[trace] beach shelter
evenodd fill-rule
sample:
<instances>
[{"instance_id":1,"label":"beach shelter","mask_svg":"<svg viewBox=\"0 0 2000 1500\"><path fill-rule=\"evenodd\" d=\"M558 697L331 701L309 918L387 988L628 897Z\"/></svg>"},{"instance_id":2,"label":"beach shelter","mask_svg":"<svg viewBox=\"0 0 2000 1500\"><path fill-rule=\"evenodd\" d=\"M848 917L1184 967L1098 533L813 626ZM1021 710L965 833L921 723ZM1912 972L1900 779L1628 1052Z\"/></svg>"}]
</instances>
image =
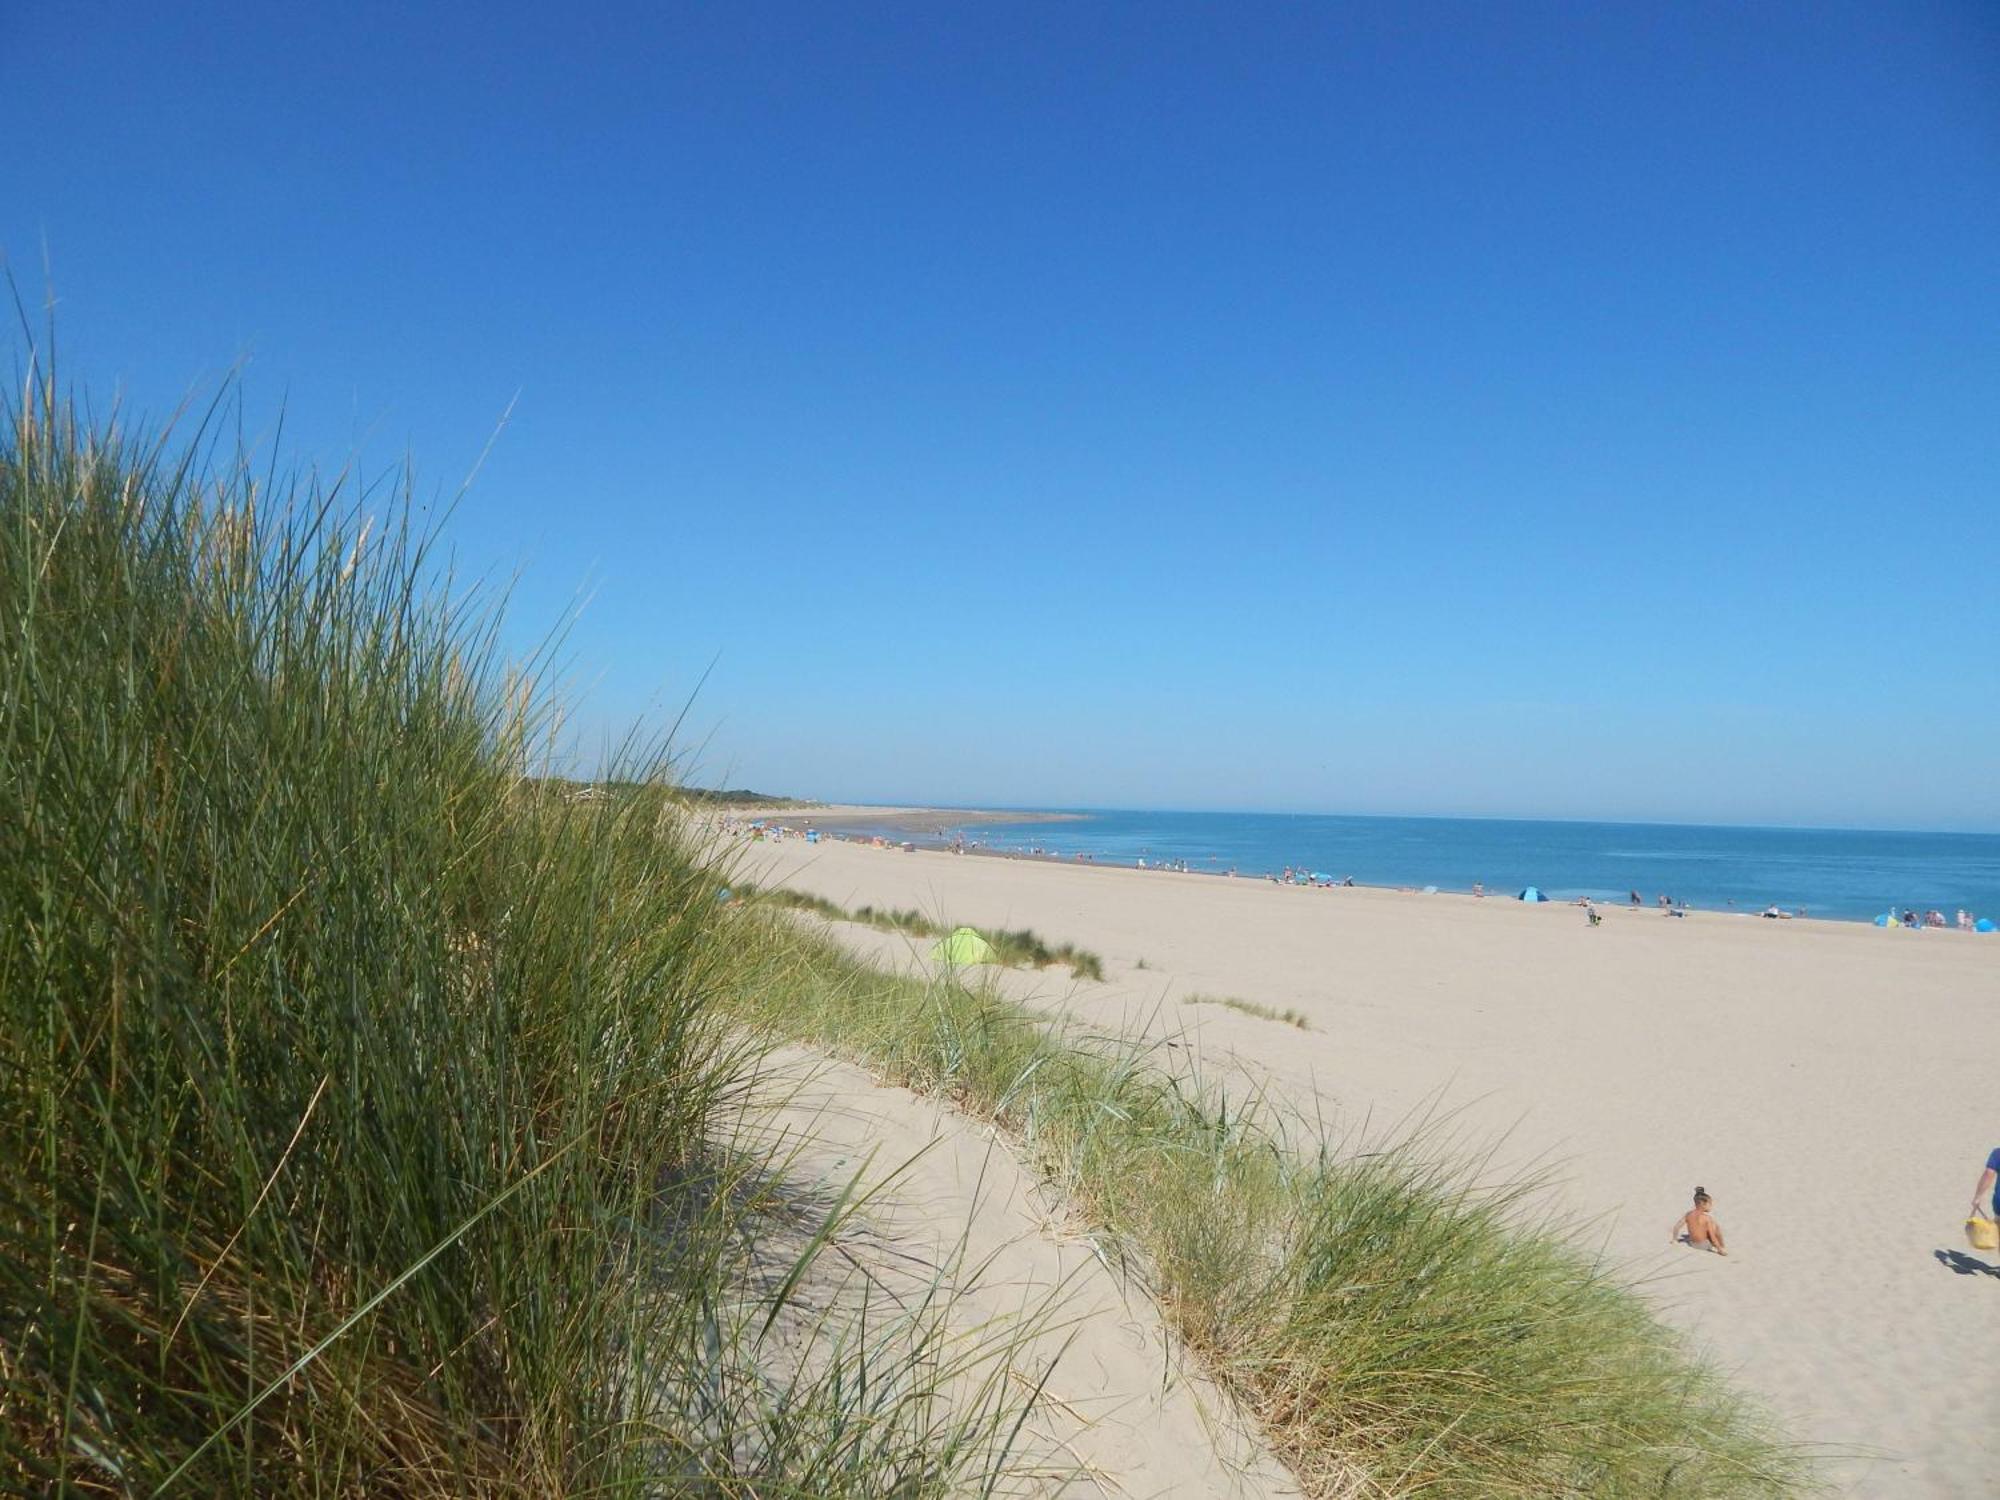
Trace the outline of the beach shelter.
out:
<instances>
[{"instance_id":1,"label":"beach shelter","mask_svg":"<svg viewBox=\"0 0 2000 1500\"><path fill-rule=\"evenodd\" d=\"M1901 925L1898 920L1893 914L1884 913L1877 916L1873 919L1874 925L1885 928Z\"/></svg>"},{"instance_id":2,"label":"beach shelter","mask_svg":"<svg viewBox=\"0 0 2000 1500\"><path fill-rule=\"evenodd\" d=\"M955 967L996 962L997 955L991 945L975 930L969 927L959 927L935 945L931 953L932 959Z\"/></svg>"},{"instance_id":3,"label":"beach shelter","mask_svg":"<svg viewBox=\"0 0 2000 1500\"><path fill-rule=\"evenodd\" d=\"M1524 902L1537 903L1545 902L1549 900L1536 886L1527 886L1520 892L1517 899Z\"/></svg>"},{"instance_id":4,"label":"beach shelter","mask_svg":"<svg viewBox=\"0 0 2000 1500\"><path fill-rule=\"evenodd\" d=\"M1992 918L1979 918L1975 924L1975 930L1984 933L1990 933L1996 931L1996 925Z\"/></svg>"}]
</instances>

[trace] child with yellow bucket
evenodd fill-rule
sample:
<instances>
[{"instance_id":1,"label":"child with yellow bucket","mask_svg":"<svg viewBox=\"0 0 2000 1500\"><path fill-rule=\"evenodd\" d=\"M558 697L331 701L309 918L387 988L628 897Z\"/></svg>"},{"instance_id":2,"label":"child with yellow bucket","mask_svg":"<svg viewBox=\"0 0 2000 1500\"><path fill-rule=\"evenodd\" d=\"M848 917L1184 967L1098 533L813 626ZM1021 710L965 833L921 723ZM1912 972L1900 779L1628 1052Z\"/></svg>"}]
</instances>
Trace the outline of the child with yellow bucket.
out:
<instances>
[{"instance_id":1,"label":"child with yellow bucket","mask_svg":"<svg viewBox=\"0 0 2000 1500\"><path fill-rule=\"evenodd\" d=\"M1990 1153L1977 1185L1966 1226L1968 1240L1974 1249L1993 1251L2000 1248L2000 1147Z\"/></svg>"}]
</instances>

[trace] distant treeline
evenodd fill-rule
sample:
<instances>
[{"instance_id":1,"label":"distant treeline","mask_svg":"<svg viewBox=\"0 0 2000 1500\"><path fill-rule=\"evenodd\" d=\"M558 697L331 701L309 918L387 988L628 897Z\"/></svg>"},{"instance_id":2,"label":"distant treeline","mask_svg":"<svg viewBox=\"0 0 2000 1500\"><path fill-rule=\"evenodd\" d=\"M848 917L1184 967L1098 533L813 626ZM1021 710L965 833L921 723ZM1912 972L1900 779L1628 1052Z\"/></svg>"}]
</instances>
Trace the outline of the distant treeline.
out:
<instances>
[{"instance_id":1,"label":"distant treeline","mask_svg":"<svg viewBox=\"0 0 2000 1500\"><path fill-rule=\"evenodd\" d=\"M708 789L689 787L673 788L674 795L687 802L703 806L719 805L804 806L803 800L743 789ZM548 776L531 778L539 786L558 793L579 793L592 789L604 792L629 792L643 789L639 783L614 778L601 781L586 781L573 778Z\"/></svg>"}]
</instances>

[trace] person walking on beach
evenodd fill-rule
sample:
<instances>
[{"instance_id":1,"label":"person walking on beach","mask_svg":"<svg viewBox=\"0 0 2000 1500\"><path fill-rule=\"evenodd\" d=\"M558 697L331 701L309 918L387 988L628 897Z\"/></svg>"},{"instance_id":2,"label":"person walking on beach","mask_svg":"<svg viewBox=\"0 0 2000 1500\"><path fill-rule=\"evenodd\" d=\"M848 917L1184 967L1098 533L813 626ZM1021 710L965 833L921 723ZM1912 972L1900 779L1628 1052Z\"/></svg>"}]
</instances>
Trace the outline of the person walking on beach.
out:
<instances>
[{"instance_id":1,"label":"person walking on beach","mask_svg":"<svg viewBox=\"0 0 2000 1500\"><path fill-rule=\"evenodd\" d=\"M2000 1146L1990 1152L1976 1186L1971 1208L1973 1217L1988 1218L2000 1220Z\"/></svg>"},{"instance_id":2,"label":"person walking on beach","mask_svg":"<svg viewBox=\"0 0 2000 1500\"><path fill-rule=\"evenodd\" d=\"M1694 1190L1693 1205L1675 1224L1669 1238L1673 1243L1685 1243L1692 1247L1707 1249L1719 1255L1727 1254L1720 1225L1711 1215L1712 1197L1699 1185Z\"/></svg>"}]
</instances>

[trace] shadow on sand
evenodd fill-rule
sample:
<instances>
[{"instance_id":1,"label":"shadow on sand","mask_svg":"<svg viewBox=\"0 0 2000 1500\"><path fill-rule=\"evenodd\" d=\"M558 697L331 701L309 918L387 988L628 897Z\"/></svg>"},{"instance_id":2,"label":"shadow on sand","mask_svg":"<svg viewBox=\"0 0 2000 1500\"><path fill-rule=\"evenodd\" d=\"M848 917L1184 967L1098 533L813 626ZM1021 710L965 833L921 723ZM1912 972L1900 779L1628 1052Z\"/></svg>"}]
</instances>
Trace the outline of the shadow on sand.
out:
<instances>
[{"instance_id":1,"label":"shadow on sand","mask_svg":"<svg viewBox=\"0 0 2000 1500\"><path fill-rule=\"evenodd\" d=\"M1960 1275L1983 1275L2000 1277L2000 1267L1955 1249L1939 1249L1933 1253L1940 1264Z\"/></svg>"}]
</instances>

